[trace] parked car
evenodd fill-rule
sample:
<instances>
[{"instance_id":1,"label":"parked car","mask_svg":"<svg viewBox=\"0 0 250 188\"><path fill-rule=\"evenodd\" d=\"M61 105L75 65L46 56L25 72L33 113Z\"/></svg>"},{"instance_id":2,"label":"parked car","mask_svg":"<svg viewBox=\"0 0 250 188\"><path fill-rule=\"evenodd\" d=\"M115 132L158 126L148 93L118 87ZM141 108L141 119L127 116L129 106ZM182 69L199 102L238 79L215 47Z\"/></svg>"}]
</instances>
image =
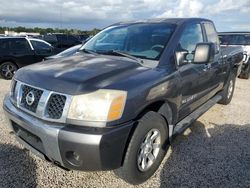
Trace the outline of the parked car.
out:
<instances>
[{"instance_id":1,"label":"parked car","mask_svg":"<svg viewBox=\"0 0 250 188\"><path fill-rule=\"evenodd\" d=\"M73 55L77 53L82 46L82 44L78 45L77 45L63 51L58 54L52 56L46 57L45 56L44 60L56 59L57 58L68 57Z\"/></svg>"},{"instance_id":2,"label":"parked car","mask_svg":"<svg viewBox=\"0 0 250 188\"><path fill-rule=\"evenodd\" d=\"M89 37L89 35L80 34L82 35L77 35L77 36L82 43L85 43L86 41Z\"/></svg>"},{"instance_id":3,"label":"parked car","mask_svg":"<svg viewBox=\"0 0 250 188\"><path fill-rule=\"evenodd\" d=\"M243 63L241 72L239 76L242 78L249 79L250 75L250 36L250 32L221 32L223 33L219 33L220 43L221 41L221 46L225 46L226 47L230 46L234 46L238 47L239 46L243 47L245 55L245 57Z\"/></svg>"},{"instance_id":4,"label":"parked car","mask_svg":"<svg viewBox=\"0 0 250 188\"><path fill-rule=\"evenodd\" d=\"M93 38L93 35L90 35L89 37L85 39L86 40L81 43L85 44L87 42L92 38Z\"/></svg>"},{"instance_id":5,"label":"parked car","mask_svg":"<svg viewBox=\"0 0 250 188\"><path fill-rule=\"evenodd\" d=\"M32 38L43 40L44 35L34 35L36 36L32 36Z\"/></svg>"},{"instance_id":6,"label":"parked car","mask_svg":"<svg viewBox=\"0 0 250 188\"><path fill-rule=\"evenodd\" d=\"M54 47L56 48L58 53L73 46L80 44L82 44L82 42L76 36L64 34L48 34L43 36L43 40L47 41L49 43Z\"/></svg>"},{"instance_id":7,"label":"parked car","mask_svg":"<svg viewBox=\"0 0 250 188\"><path fill-rule=\"evenodd\" d=\"M233 60L231 61L235 62L235 67L238 67L238 70L236 76L239 77L242 75L242 70L244 70L244 66L245 62L244 60L246 56L246 53L244 52L242 47L241 46L235 47L237 46L221 46L221 50L223 50L225 54L229 54L227 55ZM244 53L241 53L242 52Z\"/></svg>"},{"instance_id":8,"label":"parked car","mask_svg":"<svg viewBox=\"0 0 250 188\"><path fill-rule=\"evenodd\" d=\"M229 104L233 96L237 71L235 59L230 57L229 53L221 50L216 30L212 21L205 19L187 18L189 19L162 19L120 23L108 27L96 35L81 48L82 53L70 57L57 59L29 66L17 71L13 80L11 92L6 97L4 101L4 107L12 129L16 134L19 142L42 158L66 169L85 170L113 170L126 181L132 184L139 184L151 177L160 165L168 147L175 135L181 133L193 122L217 102L225 105ZM242 56L243 50L238 53Z\"/></svg>"},{"instance_id":9,"label":"parked car","mask_svg":"<svg viewBox=\"0 0 250 188\"><path fill-rule=\"evenodd\" d=\"M42 40L24 37L3 37L5 38L0 38L0 75L5 79L11 79L16 71L20 68L24 66L32 64L43 60L45 56L50 56L54 54L54 48L48 43Z\"/></svg>"}]
</instances>

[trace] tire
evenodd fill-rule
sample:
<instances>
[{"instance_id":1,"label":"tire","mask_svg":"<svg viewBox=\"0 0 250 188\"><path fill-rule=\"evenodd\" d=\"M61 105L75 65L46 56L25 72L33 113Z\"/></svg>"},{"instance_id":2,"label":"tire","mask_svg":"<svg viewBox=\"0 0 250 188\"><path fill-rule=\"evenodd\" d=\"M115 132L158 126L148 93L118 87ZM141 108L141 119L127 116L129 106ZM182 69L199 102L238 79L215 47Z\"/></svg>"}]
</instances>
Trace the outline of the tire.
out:
<instances>
[{"instance_id":1,"label":"tire","mask_svg":"<svg viewBox=\"0 0 250 188\"><path fill-rule=\"evenodd\" d=\"M148 179L153 175L160 165L165 155L166 151L166 146L168 146L168 131L166 122L164 118L159 114L155 112L150 111L143 116L140 120L133 134L128 147L123 164L121 168L115 171L117 175L128 183L136 185L142 183Z\"/></svg>"},{"instance_id":2,"label":"tire","mask_svg":"<svg viewBox=\"0 0 250 188\"><path fill-rule=\"evenodd\" d=\"M5 62L1 64L0 67L0 73L1 77L7 80L13 79L12 78L17 70L19 68L16 66L17 65L11 62Z\"/></svg>"},{"instance_id":3,"label":"tire","mask_svg":"<svg viewBox=\"0 0 250 188\"><path fill-rule=\"evenodd\" d=\"M221 95L222 97L222 98L219 102L220 104L227 105L231 102L232 98L234 93L235 87L236 76L232 73L231 73L225 86L224 87L224 88Z\"/></svg>"}]
</instances>

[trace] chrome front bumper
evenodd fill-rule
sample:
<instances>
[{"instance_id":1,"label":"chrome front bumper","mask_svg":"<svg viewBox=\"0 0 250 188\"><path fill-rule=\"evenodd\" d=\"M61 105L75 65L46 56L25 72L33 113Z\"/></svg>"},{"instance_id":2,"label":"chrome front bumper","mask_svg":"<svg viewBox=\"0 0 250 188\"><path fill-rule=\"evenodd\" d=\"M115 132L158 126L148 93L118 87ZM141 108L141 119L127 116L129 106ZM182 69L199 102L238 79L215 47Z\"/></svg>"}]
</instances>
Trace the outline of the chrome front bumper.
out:
<instances>
[{"instance_id":1,"label":"chrome front bumper","mask_svg":"<svg viewBox=\"0 0 250 188\"><path fill-rule=\"evenodd\" d=\"M95 128L78 127L60 123L53 123L39 119L21 110L11 103L9 96L5 96L3 108L9 121L10 128L16 133L17 139L23 146L35 154L44 159L46 159L58 165L67 169L84 170L112 170L121 166L124 154L130 133L135 122L130 122L122 125L118 125L112 128L99 129ZM74 152L78 154L79 162L72 159L73 155L68 156ZM35 144L39 141L39 144Z\"/></svg>"},{"instance_id":2,"label":"chrome front bumper","mask_svg":"<svg viewBox=\"0 0 250 188\"><path fill-rule=\"evenodd\" d=\"M46 155L50 160L60 162L58 163L62 164L62 160L59 149L58 137L59 131L62 127L62 126L54 124L52 125L38 119L20 110L14 106L11 102L9 98L9 96L6 96L4 100L4 107L5 113L6 115L9 120L9 125L12 130L14 130L13 123L14 123L33 134L40 138L43 144L44 149L45 153L44 154L37 150L33 147L17 136L17 140L26 148L33 151L33 152L43 159L46 153Z\"/></svg>"}]
</instances>

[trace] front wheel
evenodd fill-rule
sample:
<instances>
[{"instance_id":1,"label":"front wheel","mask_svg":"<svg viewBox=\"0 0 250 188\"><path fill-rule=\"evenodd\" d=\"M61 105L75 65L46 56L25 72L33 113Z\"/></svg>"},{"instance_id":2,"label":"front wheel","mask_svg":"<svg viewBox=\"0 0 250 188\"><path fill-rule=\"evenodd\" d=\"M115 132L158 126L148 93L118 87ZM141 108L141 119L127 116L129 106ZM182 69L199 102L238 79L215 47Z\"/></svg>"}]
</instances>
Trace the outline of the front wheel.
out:
<instances>
[{"instance_id":1,"label":"front wheel","mask_svg":"<svg viewBox=\"0 0 250 188\"><path fill-rule=\"evenodd\" d=\"M230 103L232 99L234 93L235 87L236 76L232 73L231 73L227 82L226 85L225 85L221 95L222 97L222 99L218 102L221 104L226 105Z\"/></svg>"},{"instance_id":2,"label":"front wheel","mask_svg":"<svg viewBox=\"0 0 250 188\"><path fill-rule=\"evenodd\" d=\"M155 172L158 168L165 155L166 151L166 147L168 144L168 131L166 122L164 118L159 114L155 112L149 112L140 119L128 146L123 165L121 168L116 171L118 175L127 182L133 184L138 184L142 183L151 177Z\"/></svg>"},{"instance_id":3,"label":"front wheel","mask_svg":"<svg viewBox=\"0 0 250 188\"><path fill-rule=\"evenodd\" d=\"M1 64L0 67L0 73L1 77L7 80L13 79L12 78L17 70L18 69L16 65L14 63L10 62L5 62Z\"/></svg>"}]
</instances>

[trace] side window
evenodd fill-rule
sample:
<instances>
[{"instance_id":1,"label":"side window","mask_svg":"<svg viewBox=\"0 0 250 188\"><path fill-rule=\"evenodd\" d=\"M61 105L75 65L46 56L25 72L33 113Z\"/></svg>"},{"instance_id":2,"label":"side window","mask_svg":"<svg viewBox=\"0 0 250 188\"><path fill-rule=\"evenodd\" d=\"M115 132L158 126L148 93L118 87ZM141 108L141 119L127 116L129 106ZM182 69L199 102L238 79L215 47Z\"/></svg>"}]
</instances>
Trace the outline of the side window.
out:
<instances>
[{"instance_id":1,"label":"side window","mask_svg":"<svg viewBox=\"0 0 250 188\"><path fill-rule=\"evenodd\" d=\"M236 35L235 39L236 37L235 44L238 45L245 45L246 41L245 37L243 36L245 35Z\"/></svg>"},{"instance_id":2,"label":"side window","mask_svg":"<svg viewBox=\"0 0 250 188\"><path fill-rule=\"evenodd\" d=\"M229 45L231 41L231 36L229 35L221 35L219 36L220 44L223 45Z\"/></svg>"},{"instance_id":3,"label":"side window","mask_svg":"<svg viewBox=\"0 0 250 188\"><path fill-rule=\"evenodd\" d=\"M215 44L216 46L217 51L219 51L220 46L220 42L218 37L217 32L215 29L214 25L210 23L205 23L204 25L206 32L208 40L208 42L211 42Z\"/></svg>"},{"instance_id":4,"label":"side window","mask_svg":"<svg viewBox=\"0 0 250 188\"><path fill-rule=\"evenodd\" d=\"M27 41L26 39L15 39L11 40L9 44L10 44L10 49L15 52L18 53L26 53L30 51L30 46Z\"/></svg>"},{"instance_id":5,"label":"side window","mask_svg":"<svg viewBox=\"0 0 250 188\"><path fill-rule=\"evenodd\" d=\"M44 38L45 41L48 42L54 46L56 45L57 41L57 39L55 35L45 35Z\"/></svg>"},{"instance_id":6,"label":"side window","mask_svg":"<svg viewBox=\"0 0 250 188\"><path fill-rule=\"evenodd\" d=\"M185 60L192 61L194 57L194 53L197 43L202 43L203 41L203 36L201 26L200 24L189 24L184 30L180 39L179 44L178 51L186 51L187 53Z\"/></svg>"},{"instance_id":7,"label":"side window","mask_svg":"<svg viewBox=\"0 0 250 188\"><path fill-rule=\"evenodd\" d=\"M32 45L35 50L51 50L51 46L50 46L47 44L43 42L32 40L30 40L30 41Z\"/></svg>"},{"instance_id":8,"label":"side window","mask_svg":"<svg viewBox=\"0 0 250 188\"><path fill-rule=\"evenodd\" d=\"M3 40L5 39L1 40L0 41L0 52L3 51L5 52L6 51L9 49L8 40Z\"/></svg>"},{"instance_id":9,"label":"side window","mask_svg":"<svg viewBox=\"0 0 250 188\"><path fill-rule=\"evenodd\" d=\"M197 42L198 43L199 43L203 42L203 38L202 31L200 24L189 24L184 30L181 37L180 41L179 45L180 44L181 49L185 50L189 52L193 52L195 50Z\"/></svg>"},{"instance_id":10,"label":"side window","mask_svg":"<svg viewBox=\"0 0 250 188\"><path fill-rule=\"evenodd\" d=\"M58 44L59 48L68 48L73 44L70 44L68 39L68 35L61 34L63 35L60 34L58 35L57 36Z\"/></svg>"},{"instance_id":11,"label":"side window","mask_svg":"<svg viewBox=\"0 0 250 188\"><path fill-rule=\"evenodd\" d=\"M245 35L245 43L246 45L250 45L250 35Z\"/></svg>"},{"instance_id":12,"label":"side window","mask_svg":"<svg viewBox=\"0 0 250 188\"><path fill-rule=\"evenodd\" d=\"M237 37L238 39L237 35L224 35L220 36L220 41L222 45L237 45L238 44L238 40Z\"/></svg>"},{"instance_id":13,"label":"side window","mask_svg":"<svg viewBox=\"0 0 250 188\"><path fill-rule=\"evenodd\" d=\"M59 43L67 43L68 39L68 36L66 35L57 35L57 39Z\"/></svg>"},{"instance_id":14,"label":"side window","mask_svg":"<svg viewBox=\"0 0 250 188\"><path fill-rule=\"evenodd\" d=\"M69 41L73 44L79 43L79 41L75 36L69 35L68 38Z\"/></svg>"}]
</instances>

